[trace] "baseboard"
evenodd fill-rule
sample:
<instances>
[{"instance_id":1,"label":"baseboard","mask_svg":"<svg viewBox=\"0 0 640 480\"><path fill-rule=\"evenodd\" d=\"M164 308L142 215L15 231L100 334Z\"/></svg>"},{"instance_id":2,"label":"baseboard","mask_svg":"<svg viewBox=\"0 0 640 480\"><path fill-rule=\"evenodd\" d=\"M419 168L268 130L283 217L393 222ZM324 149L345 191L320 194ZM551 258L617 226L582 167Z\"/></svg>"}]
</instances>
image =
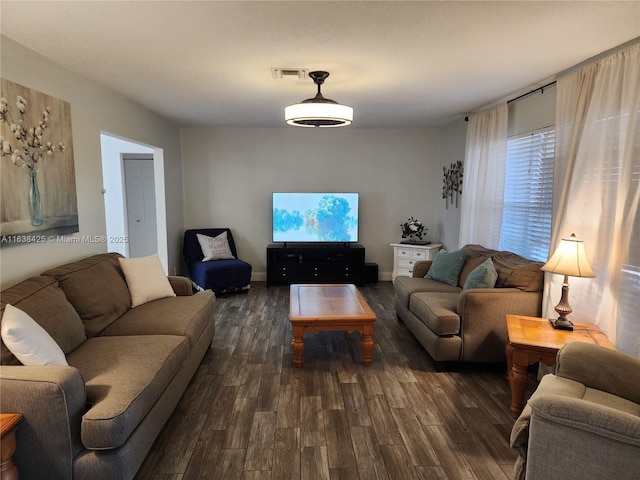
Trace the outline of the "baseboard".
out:
<instances>
[{"instance_id":1,"label":"baseboard","mask_svg":"<svg viewBox=\"0 0 640 480\"><path fill-rule=\"evenodd\" d=\"M264 282L266 282L267 277L266 272L252 272L251 279L251 281Z\"/></svg>"}]
</instances>

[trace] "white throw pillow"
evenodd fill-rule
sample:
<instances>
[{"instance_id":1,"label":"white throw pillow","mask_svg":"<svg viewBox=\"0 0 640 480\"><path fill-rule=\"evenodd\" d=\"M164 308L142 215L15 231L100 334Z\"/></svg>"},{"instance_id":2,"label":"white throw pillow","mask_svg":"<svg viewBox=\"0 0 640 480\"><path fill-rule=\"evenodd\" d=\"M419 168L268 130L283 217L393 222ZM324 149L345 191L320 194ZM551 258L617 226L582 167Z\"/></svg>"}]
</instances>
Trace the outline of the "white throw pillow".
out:
<instances>
[{"instance_id":1,"label":"white throw pillow","mask_svg":"<svg viewBox=\"0 0 640 480\"><path fill-rule=\"evenodd\" d=\"M65 355L59 346L47 332L25 312L11 305L7 304L2 318L1 337L6 346L23 365L30 366L55 365L68 365Z\"/></svg>"},{"instance_id":2,"label":"white throw pillow","mask_svg":"<svg viewBox=\"0 0 640 480\"><path fill-rule=\"evenodd\" d=\"M126 258L119 258L119 262L127 283L131 297L132 303L132 308L157 299L176 296L167 276L164 271L158 255L128 259Z\"/></svg>"},{"instance_id":3,"label":"white throw pillow","mask_svg":"<svg viewBox=\"0 0 640 480\"><path fill-rule=\"evenodd\" d=\"M235 259L230 249L227 238L227 231L225 231L215 237L205 236L207 235L197 234L197 238L200 244L204 257L202 261L225 259Z\"/></svg>"}]
</instances>

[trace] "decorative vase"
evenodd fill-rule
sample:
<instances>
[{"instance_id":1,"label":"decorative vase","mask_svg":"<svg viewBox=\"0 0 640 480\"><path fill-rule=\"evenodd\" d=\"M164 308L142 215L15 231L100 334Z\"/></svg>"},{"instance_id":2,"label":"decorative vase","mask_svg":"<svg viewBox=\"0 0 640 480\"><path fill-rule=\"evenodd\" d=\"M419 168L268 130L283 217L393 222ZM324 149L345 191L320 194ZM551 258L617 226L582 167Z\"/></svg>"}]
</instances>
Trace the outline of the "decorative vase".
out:
<instances>
[{"instance_id":1,"label":"decorative vase","mask_svg":"<svg viewBox=\"0 0 640 480\"><path fill-rule=\"evenodd\" d=\"M31 224L34 226L39 226L43 224L43 214L42 207L41 198L37 182L37 176L35 170L29 170L30 180L30 194L29 198L30 216Z\"/></svg>"}]
</instances>

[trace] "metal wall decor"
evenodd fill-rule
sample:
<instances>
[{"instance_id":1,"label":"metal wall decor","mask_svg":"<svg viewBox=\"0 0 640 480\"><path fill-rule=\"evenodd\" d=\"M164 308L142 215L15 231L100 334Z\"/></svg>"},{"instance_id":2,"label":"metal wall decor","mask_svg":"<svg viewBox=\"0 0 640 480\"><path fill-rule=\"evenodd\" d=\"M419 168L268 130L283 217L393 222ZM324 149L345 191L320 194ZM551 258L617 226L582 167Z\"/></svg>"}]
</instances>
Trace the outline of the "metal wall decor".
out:
<instances>
[{"instance_id":1,"label":"metal wall decor","mask_svg":"<svg viewBox=\"0 0 640 480\"><path fill-rule=\"evenodd\" d=\"M461 160L451 164L449 169L443 166L443 170L444 174L443 183L442 196L445 200L445 204L447 209L449 203L453 204L455 199L455 206L458 207L458 198L462 193L463 164Z\"/></svg>"}]
</instances>

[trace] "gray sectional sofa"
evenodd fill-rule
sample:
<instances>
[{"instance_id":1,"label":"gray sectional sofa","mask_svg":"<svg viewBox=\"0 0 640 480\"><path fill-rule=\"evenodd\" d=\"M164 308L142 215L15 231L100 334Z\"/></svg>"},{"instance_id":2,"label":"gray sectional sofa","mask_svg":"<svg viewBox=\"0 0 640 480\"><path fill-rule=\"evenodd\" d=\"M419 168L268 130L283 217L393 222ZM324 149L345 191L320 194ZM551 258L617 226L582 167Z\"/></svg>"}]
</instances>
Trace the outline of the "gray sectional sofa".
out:
<instances>
[{"instance_id":1,"label":"gray sectional sofa","mask_svg":"<svg viewBox=\"0 0 640 480\"><path fill-rule=\"evenodd\" d=\"M415 262L412 277L396 276L394 283L395 296L394 305L397 315L423 346L432 358L438 362L460 361L479 362L505 362L505 346L508 342L505 319L505 313L540 317L543 283L542 263L526 259L513 253L493 250L477 245L467 245L463 247L465 253L462 268L451 284L425 277L432 265L432 261ZM470 274L490 257L497 273L497 280L492 288L463 288Z\"/></svg>"},{"instance_id":2,"label":"gray sectional sofa","mask_svg":"<svg viewBox=\"0 0 640 480\"><path fill-rule=\"evenodd\" d=\"M131 297L116 254L101 254L58 267L26 280L2 292L1 314L9 303L31 316L56 342L65 354L68 366L25 366L1 343L0 410L4 413L21 413L24 417L17 430L17 449L13 458L22 479L130 479L134 477L157 436L176 406L212 341L214 334L213 310L215 297L210 290L193 295L190 280L182 277L168 277L176 296L156 300L131 308Z\"/></svg>"}]
</instances>

